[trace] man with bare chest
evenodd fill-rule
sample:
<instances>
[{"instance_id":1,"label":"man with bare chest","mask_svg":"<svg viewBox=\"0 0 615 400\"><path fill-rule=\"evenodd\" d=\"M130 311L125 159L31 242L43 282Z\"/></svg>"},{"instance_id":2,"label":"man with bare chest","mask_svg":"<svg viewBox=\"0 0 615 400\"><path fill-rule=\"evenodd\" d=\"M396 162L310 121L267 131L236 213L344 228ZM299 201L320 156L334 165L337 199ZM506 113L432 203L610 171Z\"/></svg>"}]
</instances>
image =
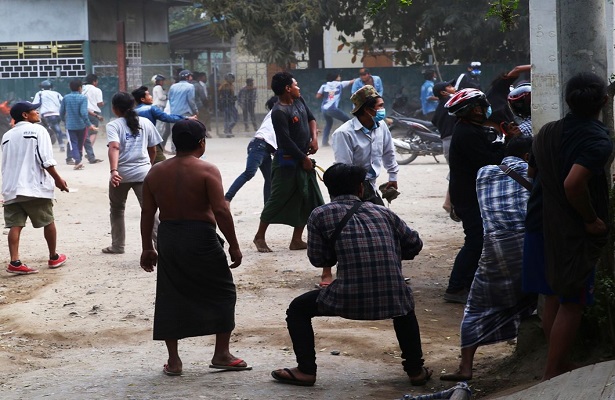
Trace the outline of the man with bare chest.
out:
<instances>
[{"instance_id":1,"label":"man with bare chest","mask_svg":"<svg viewBox=\"0 0 615 400\"><path fill-rule=\"evenodd\" d=\"M141 267L151 273L158 264L153 339L165 341L170 356L162 371L168 375L182 375L182 363L178 353L178 340L182 338L216 334L216 345L210 368L241 370L252 369L244 361L233 356L229 350L229 340L235 325L234 321L236 294L231 269L240 266L242 258L228 205L225 201L220 172L216 166L200 159L205 150L206 127L198 120L183 120L173 125L172 140L176 147L176 156L153 166L144 181L141 221L142 246ZM160 225L158 229L158 253L154 250L151 238L156 210L160 210ZM224 242L216 233L218 226L229 245L230 266L222 246Z\"/></svg>"}]
</instances>

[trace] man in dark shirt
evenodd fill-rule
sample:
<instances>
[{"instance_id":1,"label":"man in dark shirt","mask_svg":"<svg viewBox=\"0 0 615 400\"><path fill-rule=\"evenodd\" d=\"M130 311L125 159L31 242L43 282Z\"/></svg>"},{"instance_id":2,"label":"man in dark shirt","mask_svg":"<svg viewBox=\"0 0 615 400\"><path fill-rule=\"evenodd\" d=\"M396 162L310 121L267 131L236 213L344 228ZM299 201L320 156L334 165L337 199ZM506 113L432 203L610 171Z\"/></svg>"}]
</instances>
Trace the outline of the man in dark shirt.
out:
<instances>
[{"instance_id":1,"label":"man in dark shirt","mask_svg":"<svg viewBox=\"0 0 615 400\"><path fill-rule=\"evenodd\" d=\"M485 165L500 164L503 157L505 148L503 142L493 142L493 138L489 138L483 126L489 115L490 106L484 93L476 89L463 89L452 96L445 106L447 110L458 118L450 145L450 182L449 186L452 205L455 213L462 221L465 237L464 244L456 257L444 297L445 301L465 304L469 290L475 274L482 251L483 243L483 231L482 220L476 192L476 176L479 169Z\"/></svg>"},{"instance_id":2,"label":"man in dark shirt","mask_svg":"<svg viewBox=\"0 0 615 400\"><path fill-rule=\"evenodd\" d=\"M265 240L266 230L270 224L286 224L294 227L289 249L294 250L306 249L307 245L302 239L302 234L311 211L316 207L324 203L317 181L313 163L309 156L316 153L318 149L316 120L302 98L296 81L290 73L283 72L273 75L271 88L278 97L278 101L272 110L271 116L278 147L272 163L272 191L262 213L258 230L253 241L259 252L272 252Z\"/></svg>"},{"instance_id":3,"label":"man in dark shirt","mask_svg":"<svg viewBox=\"0 0 615 400\"><path fill-rule=\"evenodd\" d=\"M607 127L599 120L600 112L607 102L607 86L605 81L593 73L583 72L572 77L566 85L565 98L571 112L562 119L545 125L535 138L533 149L536 171L540 177L543 200L544 255L546 283L553 294L546 297L543 318L543 329L547 337L549 347L543 380L549 379L575 368L566 359L581 323L584 306L592 304L593 300L595 266L607 241L607 230L609 197L605 167L608 163L613 147Z\"/></svg>"}]
</instances>

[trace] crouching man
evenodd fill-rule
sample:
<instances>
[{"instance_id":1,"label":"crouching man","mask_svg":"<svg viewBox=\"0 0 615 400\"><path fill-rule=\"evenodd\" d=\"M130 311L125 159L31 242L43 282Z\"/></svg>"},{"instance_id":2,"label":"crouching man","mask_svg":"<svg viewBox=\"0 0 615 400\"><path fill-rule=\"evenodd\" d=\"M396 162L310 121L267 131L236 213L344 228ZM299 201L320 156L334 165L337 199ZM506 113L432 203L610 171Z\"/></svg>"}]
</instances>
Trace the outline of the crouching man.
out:
<instances>
[{"instance_id":1,"label":"crouching man","mask_svg":"<svg viewBox=\"0 0 615 400\"><path fill-rule=\"evenodd\" d=\"M384 207L360 200L366 175L365 168L338 163L329 168L324 175L324 181L333 202L314 209L308 220L308 256L312 264L317 268L332 267L337 263L337 279L323 289L311 291L293 299L287 311L287 325L298 364L296 368L279 369L272 372L273 378L283 383L302 386L311 386L315 383L317 371L314 336L311 319L317 316L336 316L357 320L378 320L392 318L394 327L402 353L403 367L413 385L425 385L433 372L423 366L419 327L414 311L414 302L411 289L403 280L401 260L414 258L422 248L422 243L417 232L408 227L396 214Z\"/></svg>"}]
</instances>

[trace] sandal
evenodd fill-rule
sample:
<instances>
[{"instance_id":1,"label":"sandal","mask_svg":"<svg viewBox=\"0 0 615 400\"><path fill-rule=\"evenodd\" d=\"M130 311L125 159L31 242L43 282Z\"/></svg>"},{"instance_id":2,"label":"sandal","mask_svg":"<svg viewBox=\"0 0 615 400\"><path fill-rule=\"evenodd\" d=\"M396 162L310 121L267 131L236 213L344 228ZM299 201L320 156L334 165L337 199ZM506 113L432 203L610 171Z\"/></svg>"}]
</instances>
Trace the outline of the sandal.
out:
<instances>
[{"instance_id":1,"label":"sandal","mask_svg":"<svg viewBox=\"0 0 615 400\"><path fill-rule=\"evenodd\" d=\"M122 250L117 250L113 248L110 246L107 247L102 249L102 253L109 254L122 254L125 252Z\"/></svg>"},{"instance_id":2,"label":"sandal","mask_svg":"<svg viewBox=\"0 0 615 400\"><path fill-rule=\"evenodd\" d=\"M81 163L78 164L73 167L74 170L83 170L85 168L83 164Z\"/></svg>"},{"instance_id":3,"label":"sandal","mask_svg":"<svg viewBox=\"0 0 615 400\"><path fill-rule=\"evenodd\" d=\"M432 370L425 367L422 367L422 372L419 376L414 378L409 375L411 385L414 386L422 386L426 384L430 379L433 373L433 371Z\"/></svg>"}]
</instances>

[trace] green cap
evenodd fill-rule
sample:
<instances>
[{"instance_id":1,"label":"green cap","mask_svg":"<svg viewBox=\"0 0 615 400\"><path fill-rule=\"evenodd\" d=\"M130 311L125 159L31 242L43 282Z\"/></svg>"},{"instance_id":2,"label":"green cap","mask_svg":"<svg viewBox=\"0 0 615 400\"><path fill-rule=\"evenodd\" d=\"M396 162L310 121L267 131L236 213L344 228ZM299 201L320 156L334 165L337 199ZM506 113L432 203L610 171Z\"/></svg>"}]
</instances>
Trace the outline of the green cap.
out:
<instances>
[{"instance_id":1,"label":"green cap","mask_svg":"<svg viewBox=\"0 0 615 400\"><path fill-rule=\"evenodd\" d=\"M374 87L370 85L365 85L359 89L354 93L352 95L350 99L355 107L350 113L356 113L365 102L370 98L381 97Z\"/></svg>"}]
</instances>

